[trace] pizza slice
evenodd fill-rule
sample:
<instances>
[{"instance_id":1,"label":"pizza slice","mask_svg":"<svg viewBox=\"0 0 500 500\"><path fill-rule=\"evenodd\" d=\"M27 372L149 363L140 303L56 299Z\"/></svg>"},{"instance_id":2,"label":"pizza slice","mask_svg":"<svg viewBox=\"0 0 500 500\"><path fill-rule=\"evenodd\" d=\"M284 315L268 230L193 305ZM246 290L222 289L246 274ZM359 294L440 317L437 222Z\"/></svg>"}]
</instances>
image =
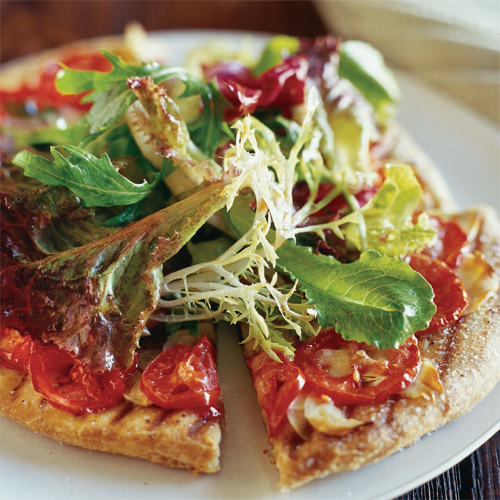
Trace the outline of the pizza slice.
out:
<instances>
[{"instance_id":1,"label":"pizza slice","mask_svg":"<svg viewBox=\"0 0 500 500\"><path fill-rule=\"evenodd\" d=\"M175 212L169 207L123 229L98 227L87 216L85 208L74 220L53 207L68 201L71 213L71 201L60 191L45 187L35 191L3 193L2 200L4 214L2 232L2 260L5 266L2 272L1 391L1 413L38 432L70 444L145 458L164 465L187 468L199 472L219 471L220 426L223 412L212 344L204 337L172 333L167 342L164 324L154 329L150 317L158 299L159 277L165 261L170 261L190 237L218 207L220 187L211 187L198 194L197 203L186 201L175 204ZM49 249L69 243L70 248L54 253ZM92 240L80 246L73 246L83 238Z\"/></svg>"},{"instance_id":2,"label":"pizza slice","mask_svg":"<svg viewBox=\"0 0 500 500\"><path fill-rule=\"evenodd\" d=\"M29 371L22 367L23 338L14 330L2 330L2 366L0 370L1 401L0 412L20 424L60 442L95 450L142 458L166 467L184 468L199 473L212 473L220 470L220 445L223 410L211 343L206 336L201 338L190 334L174 334L168 349L143 349L139 363L146 368L129 371L123 385L115 378L110 381L92 376L73 360L67 352L49 346L32 349ZM199 383L202 377L208 379L208 383ZM183 343L171 343L182 338ZM156 388L157 383L161 385L161 391ZM146 363L153 353L153 359Z\"/></svg>"},{"instance_id":3,"label":"pizza slice","mask_svg":"<svg viewBox=\"0 0 500 500\"><path fill-rule=\"evenodd\" d=\"M469 411L492 390L500 378L498 359L500 351L500 322L496 313L499 306L498 290L500 225L494 210L482 208L449 218L442 240L436 243L441 257L445 248L453 268L426 255L412 255L407 259L410 265L424 275L434 288L437 312L428 329L413 336L397 349L381 350L367 344L344 340L334 329L323 331L310 342L298 343L293 361L280 355L279 363L262 351L256 353L249 349L247 363L252 373L257 396L267 427L283 491L293 489L315 479L337 472L352 470L377 461L412 444L423 436ZM452 238L456 238L457 220L474 226L457 254L450 244Z\"/></svg>"},{"instance_id":4,"label":"pizza slice","mask_svg":"<svg viewBox=\"0 0 500 500\"><path fill-rule=\"evenodd\" d=\"M138 226L115 217L119 212L82 207L82 200L63 188L48 186L34 178L25 177L10 160L17 151L14 143L28 140L35 145L66 142L86 126L84 116L92 105L80 103L82 94L63 96L55 88L55 75L61 64L79 71L108 71L112 65L97 49L110 49L130 63L136 63L144 50L152 57L154 45L134 26L125 36L80 43L38 56L7 68L2 89L2 324L0 346L0 413L35 431L64 443L146 459L165 466L185 468L195 472L212 473L220 470L220 443L224 412L215 363L215 336L212 324L197 323L187 329L173 326L168 330L149 318L158 296L160 271L217 208L218 188L199 193L196 204L177 203L175 212L158 204L159 215L136 214L131 220L142 219ZM71 131L65 136L65 129L54 125L62 120ZM153 253L157 263L150 265Z\"/></svg>"}]
</instances>

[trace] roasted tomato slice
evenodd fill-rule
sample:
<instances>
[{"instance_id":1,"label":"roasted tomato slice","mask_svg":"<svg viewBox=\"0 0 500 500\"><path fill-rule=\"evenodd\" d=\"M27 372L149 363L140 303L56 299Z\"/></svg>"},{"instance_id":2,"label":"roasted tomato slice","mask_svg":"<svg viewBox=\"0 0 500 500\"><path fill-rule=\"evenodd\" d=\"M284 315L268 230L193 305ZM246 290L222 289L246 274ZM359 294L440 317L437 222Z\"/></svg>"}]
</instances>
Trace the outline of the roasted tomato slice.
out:
<instances>
[{"instance_id":1,"label":"roasted tomato slice","mask_svg":"<svg viewBox=\"0 0 500 500\"><path fill-rule=\"evenodd\" d=\"M468 237L458 222L453 220L445 221L438 217L432 217L437 226L437 231L436 240L433 246L422 252L433 259L437 259L445 262L452 268L456 268L459 264L462 251L468 246Z\"/></svg>"},{"instance_id":2,"label":"roasted tomato slice","mask_svg":"<svg viewBox=\"0 0 500 500\"><path fill-rule=\"evenodd\" d=\"M0 331L0 353L1 365L10 369L27 371L29 365L31 346L32 342L30 336L23 336L16 330L8 328L2 328Z\"/></svg>"},{"instance_id":3,"label":"roasted tomato slice","mask_svg":"<svg viewBox=\"0 0 500 500\"><path fill-rule=\"evenodd\" d=\"M86 368L80 360L76 359L67 351L51 344L43 346L37 341L33 341L31 351L30 372L34 389L45 397L54 406L76 415L99 412L113 407L121 400L127 383L133 376L136 370L137 355L132 366L127 370L116 369L98 373L93 373Z\"/></svg>"},{"instance_id":4,"label":"roasted tomato slice","mask_svg":"<svg viewBox=\"0 0 500 500\"><path fill-rule=\"evenodd\" d=\"M220 390L212 346L205 335L199 342L192 347L181 344L174 345L161 353L150 363L142 374L141 385L141 390L148 399L159 406L168 409L187 409L217 406Z\"/></svg>"},{"instance_id":5,"label":"roasted tomato slice","mask_svg":"<svg viewBox=\"0 0 500 500\"><path fill-rule=\"evenodd\" d=\"M463 313L468 303L467 294L462 282L459 278L446 263L439 260L434 260L427 256L423 255L412 254L406 257L406 261L412 269L418 272L429 282L433 289L435 295L434 300L437 310L432 319L427 329L417 333L418 334L426 333L442 327L459 319Z\"/></svg>"},{"instance_id":6,"label":"roasted tomato slice","mask_svg":"<svg viewBox=\"0 0 500 500\"><path fill-rule=\"evenodd\" d=\"M5 111L6 104L23 104L29 101L31 105L35 105L38 111L48 108L59 108L70 105L85 110L90 109L92 103L82 103L80 102L84 94L70 95L63 95L59 93L55 86L55 80L57 72L61 69L61 65L55 61L50 61L45 64L38 80L35 84L33 81L24 84L14 91L0 91L1 110ZM73 54L62 60L62 64L72 69L81 70L107 72L112 71L112 65L103 55L97 52L83 52Z\"/></svg>"},{"instance_id":7,"label":"roasted tomato slice","mask_svg":"<svg viewBox=\"0 0 500 500\"><path fill-rule=\"evenodd\" d=\"M358 404L372 404L382 402L392 395L404 390L415 378L420 368L421 363L420 354L416 340L412 337L398 348L381 350L363 343L345 340L332 329L321 333L311 342L303 345L296 351L294 362L301 368L312 391L330 396L334 402L341 405Z\"/></svg>"},{"instance_id":8,"label":"roasted tomato slice","mask_svg":"<svg viewBox=\"0 0 500 500\"><path fill-rule=\"evenodd\" d=\"M291 403L299 394L305 384L305 379L300 369L285 357L279 354L278 355L282 362L280 363L270 358L264 351L260 352L247 359L247 364L251 371L259 403L266 415L270 437L276 437L286 422L286 415Z\"/></svg>"}]
</instances>

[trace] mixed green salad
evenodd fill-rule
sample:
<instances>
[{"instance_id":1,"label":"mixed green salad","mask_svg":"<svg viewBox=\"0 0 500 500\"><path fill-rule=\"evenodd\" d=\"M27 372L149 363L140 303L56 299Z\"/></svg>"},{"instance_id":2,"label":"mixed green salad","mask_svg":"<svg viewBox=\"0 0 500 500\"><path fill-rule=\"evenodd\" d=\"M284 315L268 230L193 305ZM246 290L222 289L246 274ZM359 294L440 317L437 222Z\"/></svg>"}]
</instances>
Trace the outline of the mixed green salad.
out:
<instances>
[{"instance_id":1,"label":"mixed green salad","mask_svg":"<svg viewBox=\"0 0 500 500\"><path fill-rule=\"evenodd\" d=\"M387 163L377 152L398 106L399 90L393 75L375 49L361 41L342 42L331 37L309 40L280 36L271 39L258 57L218 46L218 50L202 47L188 58L187 69L154 63L132 63L109 51L101 51L106 70L60 68L55 77L56 90L63 95L81 95L86 108L72 122L56 113L57 120L44 120L51 109L35 109L38 127L20 127L21 119L10 121L4 108L2 134L11 141L11 149L21 149L4 168L2 251L3 324L68 349L97 371L129 366L141 338L153 322L164 322L166 335L182 327L196 332L197 322L207 319L249 323L248 338L277 360L276 352L293 357L295 339L305 340L325 328L333 328L345 338L384 348L397 347L413 334L426 328L436 310L431 285L402 260L409 252L419 252L432 243L435 232L426 213L418 212L423 192L411 166Z\"/></svg>"}]
</instances>

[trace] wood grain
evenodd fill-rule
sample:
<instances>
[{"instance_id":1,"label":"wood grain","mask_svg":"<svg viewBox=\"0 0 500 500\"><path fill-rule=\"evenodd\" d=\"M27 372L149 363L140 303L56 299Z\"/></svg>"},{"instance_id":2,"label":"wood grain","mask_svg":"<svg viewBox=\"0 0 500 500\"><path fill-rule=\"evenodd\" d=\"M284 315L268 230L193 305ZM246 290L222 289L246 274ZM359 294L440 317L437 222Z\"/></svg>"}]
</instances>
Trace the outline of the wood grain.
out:
<instances>
[{"instance_id":1,"label":"wood grain","mask_svg":"<svg viewBox=\"0 0 500 500\"><path fill-rule=\"evenodd\" d=\"M1 30L0 37L0 58L2 63L20 56L80 39L122 33L127 23L133 20L140 22L148 30L191 29L228 29L290 34L296 36L316 36L327 32L310 1L256 0L245 1L215 0L155 0L92 1L84 0L63 1L1 0L0 5Z\"/></svg>"}]
</instances>

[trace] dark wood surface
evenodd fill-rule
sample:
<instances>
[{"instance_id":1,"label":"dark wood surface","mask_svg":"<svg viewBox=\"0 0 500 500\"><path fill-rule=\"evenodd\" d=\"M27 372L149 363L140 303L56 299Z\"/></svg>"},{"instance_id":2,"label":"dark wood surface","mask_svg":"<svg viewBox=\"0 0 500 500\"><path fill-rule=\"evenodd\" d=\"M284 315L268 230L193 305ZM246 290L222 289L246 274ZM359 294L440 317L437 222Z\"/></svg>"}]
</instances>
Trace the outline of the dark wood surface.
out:
<instances>
[{"instance_id":1,"label":"dark wood surface","mask_svg":"<svg viewBox=\"0 0 500 500\"><path fill-rule=\"evenodd\" d=\"M310 1L237 0L164 0L84 1L80 0L52 1L0 0L0 61L4 62L31 53L80 39L121 33L128 21L135 20L141 22L147 30L183 29L231 29L281 33L299 36L315 36L327 33L326 29ZM459 464L433 480L399 498L406 500L450 500L463 499L486 500L500 499L500 432Z\"/></svg>"}]
</instances>

